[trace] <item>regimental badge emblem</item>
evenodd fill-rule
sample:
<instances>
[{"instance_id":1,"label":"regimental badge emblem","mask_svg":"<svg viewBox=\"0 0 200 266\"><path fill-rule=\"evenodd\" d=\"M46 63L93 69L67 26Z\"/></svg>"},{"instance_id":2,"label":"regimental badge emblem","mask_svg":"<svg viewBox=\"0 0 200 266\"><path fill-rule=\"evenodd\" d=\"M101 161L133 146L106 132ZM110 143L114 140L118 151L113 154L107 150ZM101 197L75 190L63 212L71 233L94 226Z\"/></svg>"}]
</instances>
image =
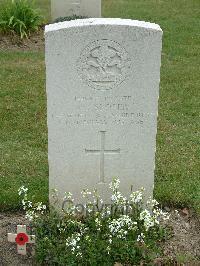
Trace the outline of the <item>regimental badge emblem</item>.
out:
<instances>
[{"instance_id":1,"label":"regimental badge emblem","mask_svg":"<svg viewBox=\"0 0 200 266\"><path fill-rule=\"evenodd\" d=\"M119 85L125 80L129 73L130 65L130 58L126 50L118 43L114 41L105 39L107 40L98 40L91 43L83 50L79 59L78 66L78 70L79 74L84 82L85 82L90 86L98 90L107 90L112 89Z\"/></svg>"}]
</instances>

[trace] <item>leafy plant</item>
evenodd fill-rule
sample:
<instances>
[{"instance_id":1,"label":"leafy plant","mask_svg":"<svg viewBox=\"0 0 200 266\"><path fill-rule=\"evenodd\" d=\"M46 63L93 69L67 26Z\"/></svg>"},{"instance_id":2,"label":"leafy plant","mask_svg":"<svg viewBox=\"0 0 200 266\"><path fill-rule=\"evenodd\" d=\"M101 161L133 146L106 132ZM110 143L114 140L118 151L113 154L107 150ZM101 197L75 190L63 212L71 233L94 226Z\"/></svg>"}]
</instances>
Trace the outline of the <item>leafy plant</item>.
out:
<instances>
[{"instance_id":1,"label":"leafy plant","mask_svg":"<svg viewBox=\"0 0 200 266\"><path fill-rule=\"evenodd\" d=\"M27 188L21 187L18 192L23 198L22 203L26 212L26 216L32 223L36 236L36 257L38 262L42 264L46 262L49 265L103 265L112 266L117 262L127 265L138 265L142 263L150 265L158 257L162 256L162 251L159 246L159 242L163 241L169 236L167 228L159 223L169 218L168 214L162 211L155 200L150 199L147 203L149 210L143 208L143 189L135 192L132 192L129 199L125 198L119 190L119 179L114 179L110 186L112 192L110 205L103 203L96 190L92 192L85 190L82 193L83 201L87 202L80 208L80 204L75 205L71 192L66 193L64 200L65 206L63 204L62 213L58 213L52 206L48 212L46 206L41 203L34 204L28 200L27 192ZM54 194L55 202L57 197Z\"/></svg>"},{"instance_id":2,"label":"leafy plant","mask_svg":"<svg viewBox=\"0 0 200 266\"><path fill-rule=\"evenodd\" d=\"M74 20L79 19L83 19L88 18L84 16L72 15L73 16L61 17L57 18L54 22L55 23L61 22Z\"/></svg>"},{"instance_id":3,"label":"leafy plant","mask_svg":"<svg viewBox=\"0 0 200 266\"><path fill-rule=\"evenodd\" d=\"M0 6L0 30L1 30L5 33L15 33L21 37L22 40L24 37L28 38L28 37L32 31L36 31L41 24L42 22L42 18L38 10L33 8L33 1L29 0L10 0Z\"/></svg>"}]
</instances>

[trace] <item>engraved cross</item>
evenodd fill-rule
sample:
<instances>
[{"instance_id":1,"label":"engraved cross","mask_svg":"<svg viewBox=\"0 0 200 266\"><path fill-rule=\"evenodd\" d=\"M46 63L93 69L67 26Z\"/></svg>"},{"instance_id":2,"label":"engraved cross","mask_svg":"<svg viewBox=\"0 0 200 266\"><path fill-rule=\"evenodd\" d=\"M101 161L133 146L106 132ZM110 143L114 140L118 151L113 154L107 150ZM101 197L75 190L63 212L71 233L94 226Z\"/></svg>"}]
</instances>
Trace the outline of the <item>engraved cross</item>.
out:
<instances>
[{"instance_id":1,"label":"engraved cross","mask_svg":"<svg viewBox=\"0 0 200 266\"><path fill-rule=\"evenodd\" d=\"M118 154L120 153L120 149L110 150L105 149L105 141L106 131L100 131L101 137L101 149L93 150L89 149L85 149L86 154L95 154L100 155L100 183L105 183L105 175L104 171L105 167L105 154Z\"/></svg>"}]
</instances>

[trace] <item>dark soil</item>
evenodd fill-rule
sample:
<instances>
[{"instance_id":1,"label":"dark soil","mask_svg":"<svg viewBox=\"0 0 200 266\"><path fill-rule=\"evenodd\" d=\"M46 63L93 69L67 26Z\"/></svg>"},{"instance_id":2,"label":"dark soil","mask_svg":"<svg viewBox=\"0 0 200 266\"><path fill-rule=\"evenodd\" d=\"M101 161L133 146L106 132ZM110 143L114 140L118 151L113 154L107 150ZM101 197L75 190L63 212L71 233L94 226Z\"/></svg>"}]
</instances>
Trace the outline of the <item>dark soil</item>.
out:
<instances>
[{"instance_id":1,"label":"dark soil","mask_svg":"<svg viewBox=\"0 0 200 266\"><path fill-rule=\"evenodd\" d=\"M171 214L170 219L166 224L171 227L173 231L173 235L164 245L164 253L167 258L171 259L171 261L176 261L182 265L200 265L200 218L198 218L187 210L188 209L183 209L178 212L176 211L171 211L170 214ZM190 264L184 264L188 262Z\"/></svg>"},{"instance_id":2,"label":"dark soil","mask_svg":"<svg viewBox=\"0 0 200 266\"><path fill-rule=\"evenodd\" d=\"M44 49L44 28L41 28L38 32L32 33L30 38L24 38L22 41L19 36L13 34L7 35L0 33L0 51L43 51Z\"/></svg>"},{"instance_id":3,"label":"dark soil","mask_svg":"<svg viewBox=\"0 0 200 266\"><path fill-rule=\"evenodd\" d=\"M171 217L168 225L172 227L174 232L173 237L168 240L164 245L165 260L170 261L170 264L163 264L166 265L172 265L172 260L180 263L177 265L200 265L200 221L196 218L189 214L188 210L183 210L178 213L171 211ZM33 258L32 252L32 247L27 244L27 255L25 256L17 255L16 247L16 243L9 243L7 240L7 233L16 233L16 226L19 224L24 224L28 225L28 223L25 219L23 214L3 213L0 216L0 265L3 266L31 265L36 265ZM156 265L162 265L163 258L158 259Z\"/></svg>"}]
</instances>

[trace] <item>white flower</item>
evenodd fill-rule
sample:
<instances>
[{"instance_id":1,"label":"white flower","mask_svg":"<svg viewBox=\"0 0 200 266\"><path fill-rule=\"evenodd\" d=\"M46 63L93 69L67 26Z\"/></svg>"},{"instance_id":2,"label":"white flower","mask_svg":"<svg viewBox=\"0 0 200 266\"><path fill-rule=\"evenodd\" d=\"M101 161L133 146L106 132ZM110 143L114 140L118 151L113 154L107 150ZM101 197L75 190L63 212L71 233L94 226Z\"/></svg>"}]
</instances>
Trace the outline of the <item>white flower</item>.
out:
<instances>
[{"instance_id":1,"label":"white flower","mask_svg":"<svg viewBox=\"0 0 200 266\"><path fill-rule=\"evenodd\" d=\"M88 208L87 211L89 213L91 213L93 210L90 208Z\"/></svg>"},{"instance_id":2,"label":"white flower","mask_svg":"<svg viewBox=\"0 0 200 266\"><path fill-rule=\"evenodd\" d=\"M130 201L135 204L138 204L142 202L143 200L143 193L144 189L142 187L141 190L134 192L131 193L130 197Z\"/></svg>"},{"instance_id":3,"label":"white flower","mask_svg":"<svg viewBox=\"0 0 200 266\"><path fill-rule=\"evenodd\" d=\"M41 202L37 203L37 205L36 210L39 211L43 210L43 207L42 202Z\"/></svg>"},{"instance_id":4,"label":"white flower","mask_svg":"<svg viewBox=\"0 0 200 266\"><path fill-rule=\"evenodd\" d=\"M28 188L26 188L23 186L21 186L18 190L18 195L26 194L28 190Z\"/></svg>"},{"instance_id":5,"label":"white flower","mask_svg":"<svg viewBox=\"0 0 200 266\"><path fill-rule=\"evenodd\" d=\"M109 256L110 253L110 249L111 250L110 246L107 246L106 250Z\"/></svg>"},{"instance_id":6,"label":"white flower","mask_svg":"<svg viewBox=\"0 0 200 266\"><path fill-rule=\"evenodd\" d=\"M33 207L32 206L32 202L30 201L27 202L29 208Z\"/></svg>"},{"instance_id":7,"label":"white flower","mask_svg":"<svg viewBox=\"0 0 200 266\"><path fill-rule=\"evenodd\" d=\"M29 220L29 221L33 221L33 220L38 218L38 215L33 211L35 210L30 210L26 212L25 218Z\"/></svg>"},{"instance_id":8,"label":"white flower","mask_svg":"<svg viewBox=\"0 0 200 266\"><path fill-rule=\"evenodd\" d=\"M155 206L159 205L159 202L154 199L152 199L152 205Z\"/></svg>"},{"instance_id":9,"label":"white flower","mask_svg":"<svg viewBox=\"0 0 200 266\"><path fill-rule=\"evenodd\" d=\"M118 178L114 178L113 180L109 185L109 186L112 191L117 191L115 190L119 189L120 180Z\"/></svg>"},{"instance_id":10,"label":"white flower","mask_svg":"<svg viewBox=\"0 0 200 266\"><path fill-rule=\"evenodd\" d=\"M33 216L29 214L26 214L25 217L27 219L30 221L34 220L33 219Z\"/></svg>"},{"instance_id":11,"label":"white flower","mask_svg":"<svg viewBox=\"0 0 200 266\"><path fill-rule=\"evenodd\" d=\"M163 210L157 207L156 206L153 210L153 217L156 224L159 224L159 221L162 220L164 221L169 220L170 216L169 213L162 211Z\"/></svg>"},{"instance_id":12,"label":"white flower","mask_svg":"<svg viewBox=\"0 0 200 266\"><path fill-rule=\"evenodd\" d=\"M144 240L145 236L142 232L139 236L138 234L137 241L137 242L141 242L144 243Z\"/></svg>"},{"instance_id":13,"label":"white flower","mask_svg":"<svg viewBox=\"0 0 200 266\"><path fill-rule=\"evenodd\" d=\"M96 204L97 202L95 198L93 201L93 204Z\"/></svg>"},{"instance_id":14,"label":"white flower","mask_svg":"<svg viewBox=\"0 0 200 266\"><path fill-rule=\"evenodd\" d=\"M68 201L74 202L74 199L72 197L72 193L70 192L65 192L65 195L63 200L65 201L66 200L70 200Z\"/></svg>"},{"instance_id":15,"label":"white flower","mask_svg":"<svg viewBox=\"0 0 200 266\"><path fill-rule=\"evenodd\" d=\"M159 205L159 204L156 200L151 198L150 196L147 202L147 206L148 205L151 207L149 208L153 208Z\"/></svg>"},{"instance_id":16,"label":"white flower","mask_svg":"<svg viewBox=\"0 0 200 266\"><path fill-rule=\"evenodd\" d=\"M83 198L87 198L88 196L92 195L92 191L91 193L88 189L85 189L82 191L81 192Z\"/></svg>"},{"instance_id":17,"label":"white flower","mask_svg":"<svg viewBox=\"0 0 200 266\"><path fill-rule=\"evenodd\" d=\"M118 205L125 205L127 200L126 197L122 197L124 196L120 193L122 192L117 191L115 192L114 193L111 197L112 202Z\"/></svg>"},{"instance_id":18,"label":"white flower","mask_svg":"<svg viewBox=\"0 0 200 266\"><path fill-rule=\"evenodd\" d=\"M101 222L98 218L98 216L95 220L96 225L97 227L97 231L100 231L102 226Z\"/></svg>"},{"instance_id":19,"label":"white flower","mask_svg":"<svg viewBox=\"0 0 200 266\"><path fill-rule=\"evenodd\" d=\"M107 215L110 215L111 213L111 211L107 209L106 212Z\"/></svg>"},{"instance_id":20,"label":"white flower","mask_svg":"<svg viewBox=\"0 0 200 266\"><path fill-rule=\"evenodd\" d=\"M58 196L58 190L55 188L51 190L52 194L52 197L55 198Z\"/></svg>"},{"instance_id":21,"label":"white flower","mask_svg":"<svg viewBox=\"0 0 200 266\"><path fill-rule=\"evenodd\" d=\"M117 219L113 219L110 223L109 225L109 229L112 235L114 235L118 238L125 238L128 233L129 230L132 230L136 228L134 223L128 215L122 215L121 217Z\"/></svg>"},{"instance_id":22,"label":"white flower","mask_svg":"<svg viewBox=\"0 0 200 266\"><path fill-rule=\"evenodd\" d=\"M78 252L76 255L77 257L81 257L82 259L82 252Z\"/></svg>"},{"instance_id":23,"label":"white flower","mask_svg":"<svg viewBox=\"0 0 200 266\"><path fill-rule=\"evenodd\" d=\"M66 246L71 248L71 250L73 253L78 250L80 249L80 245L77 244L80 242L81 238L80 239L81 235L80 233L76 233L74 234L70 237L69 236L66 240Z\"/></svg>"},{"instance_id":24,"label":"white flower","mask_svg":"<svg viewBox=\"0 0 200 266\"><path fill-rule=\"evenodd\" d=\"M151 216L150 212L146 209L140 213L140 220L143 220L144 221L144 225L147 232L151 226L152 228L155 224L155 220L154 217Z\"/></svg>"}]
</instances>

